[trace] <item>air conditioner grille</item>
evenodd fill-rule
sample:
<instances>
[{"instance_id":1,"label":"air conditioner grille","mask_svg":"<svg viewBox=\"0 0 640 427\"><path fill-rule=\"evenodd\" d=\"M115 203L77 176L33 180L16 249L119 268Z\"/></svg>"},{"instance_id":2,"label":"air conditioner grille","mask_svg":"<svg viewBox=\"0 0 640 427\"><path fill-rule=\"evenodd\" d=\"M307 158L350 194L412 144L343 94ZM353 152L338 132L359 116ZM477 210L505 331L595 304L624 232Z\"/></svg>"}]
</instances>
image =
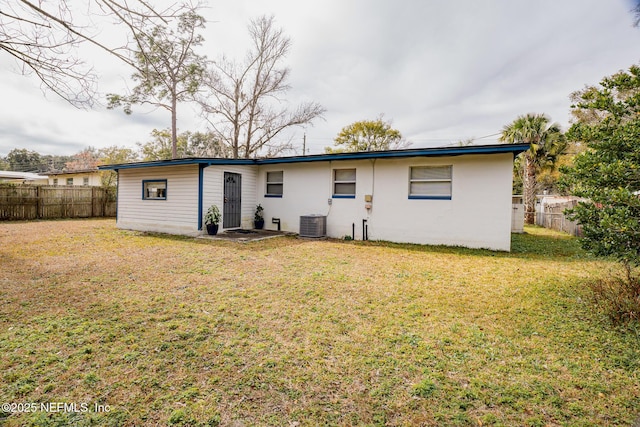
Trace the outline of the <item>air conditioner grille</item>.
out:
<instances>
[{"instance_id":1,"label":"air conditioner grille","mask_svg":"<svg viewBox=\"0 0 640 427\"><path fill-rule=\"evenodd\" d=\"M315 238L322 237L326 236L326 216L322 215L308 215L300 217L300 230L299 235L302 237L310 237Z\"/></svg>"}]
</instances>

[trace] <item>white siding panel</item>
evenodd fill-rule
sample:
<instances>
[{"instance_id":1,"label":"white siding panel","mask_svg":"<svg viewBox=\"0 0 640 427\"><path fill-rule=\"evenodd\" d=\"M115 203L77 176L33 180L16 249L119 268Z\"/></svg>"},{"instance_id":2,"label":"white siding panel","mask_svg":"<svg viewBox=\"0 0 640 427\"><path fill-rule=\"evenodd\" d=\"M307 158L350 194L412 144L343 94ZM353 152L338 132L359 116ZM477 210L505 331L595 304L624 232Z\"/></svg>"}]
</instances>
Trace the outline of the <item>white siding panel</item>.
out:
<instances>
[{"instance_id":1,"label":"white siding panel","mask_svg":"<svg viewBox=\"0 0 640 427\"><path fill-rule=\"evenodd\" d=\"M257 166L227 166L214 165L204 168L203 185L203 219L209 207L213 204L217 205L222 215L223 212L224 196L224 172L238 173L242 176L241 181L242 185L241 202L241 228L249 229L253 228L253 217L257 203L256 192Z\"/></svg>"},{"instance_id":2,"label":"white siding panel","mask_svg":"<svg viewBox=\"0 0 640 427\"><path fill-rule=\"evenodd\" d=\"M178 234L197 234L198 230L198 165L183 165L179 166L151 167L138 169L124 169L119 171L118 208L118 218L117 223L120 228ZM155 180L167 180L167 200L142 200L142 180Z\"/></svg>"}]
</instances>

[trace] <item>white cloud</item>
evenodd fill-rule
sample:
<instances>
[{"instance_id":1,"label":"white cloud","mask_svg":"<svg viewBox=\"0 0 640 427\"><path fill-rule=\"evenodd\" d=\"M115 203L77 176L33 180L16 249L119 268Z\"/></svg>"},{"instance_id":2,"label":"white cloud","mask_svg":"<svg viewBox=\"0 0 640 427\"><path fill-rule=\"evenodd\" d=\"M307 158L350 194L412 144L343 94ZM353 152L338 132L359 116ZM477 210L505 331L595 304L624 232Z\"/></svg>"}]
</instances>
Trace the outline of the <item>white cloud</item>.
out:
<instances>
[{"instance_id":1,"label":"white cloud","mask_svg":"<svg viewBox=\"0 0 640 427\"><path fill-rule=\"evenodd\" d=\"M302 142L302 132L307 132L307 146L317 153L330 144L340 129L354 121L376 117L382 113L416 146L441 144L495 133L517 116L529 112L544 112L566 127L569 120L569 94L587 84L595 84L603 77L638 62L640 50L640 29L632 26L631 4L624 0L513 1L509 0L426 2L419 0L378 1L352 0L348 2L333 0L311 2L240 0L232 2L213 1L204 12L209 20L203 52L211 59L223 55L241 59L248 46L246 27L249 19L264 14L272 15L294 42L287 63L292 72L288 98L291 103L313 100L327 108L326 120L294 133L294 140ZM0 117L0 156L17 147L33 149L48 154L71 154L88 145L100 147L116 144L135 147L135 143L146 140L152 128L169 127L168 113L137 108L132 116L102 108L89 112L77 110L50 96L43 97L36 81L8 72L8 59L0 57L0 86L5 100ZM102 74L101 88L102 92L126 90L130 70L102 55L96 65ZM205 129L205 125L191 106L184 106L179 113L179 127L183 130Z\"/></svg>"}]
</instances>

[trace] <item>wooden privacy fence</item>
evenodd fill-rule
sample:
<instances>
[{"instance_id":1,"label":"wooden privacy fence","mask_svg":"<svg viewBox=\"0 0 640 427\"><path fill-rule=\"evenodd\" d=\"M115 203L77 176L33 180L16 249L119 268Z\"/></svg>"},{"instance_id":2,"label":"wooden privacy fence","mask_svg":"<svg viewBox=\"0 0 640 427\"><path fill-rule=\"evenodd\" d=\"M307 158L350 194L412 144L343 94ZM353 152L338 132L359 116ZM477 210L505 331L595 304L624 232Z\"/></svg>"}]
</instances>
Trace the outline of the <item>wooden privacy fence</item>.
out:
<instances>
[{"instance_id":1,"label":"wooden privacy fence","mask_svg":"<svg viewBox=\"0 0 640 427\"><path fill-rule=\"evenodd\" d=\"M114 217L116 213L116 190L112 188L68 186L49 186L0 184L0 220L19 220L69 218Z\"/></svg>"},{"instance_id":2,"label":"wooden privacy fence","mask_svg":"<svg viewBox=\"0 0 640 427\"><path fill-rule=\"evenodd\" d=\"M578 202L577 200L567 202L547 205L544 206L544 211L540 211L536 212L536 225L542 226L547 228L565 232L574 236L582 236L582 227L575 221L570 220L564 213L565 209L570 209L576 206Z\"/></svg>"}]
</instances>

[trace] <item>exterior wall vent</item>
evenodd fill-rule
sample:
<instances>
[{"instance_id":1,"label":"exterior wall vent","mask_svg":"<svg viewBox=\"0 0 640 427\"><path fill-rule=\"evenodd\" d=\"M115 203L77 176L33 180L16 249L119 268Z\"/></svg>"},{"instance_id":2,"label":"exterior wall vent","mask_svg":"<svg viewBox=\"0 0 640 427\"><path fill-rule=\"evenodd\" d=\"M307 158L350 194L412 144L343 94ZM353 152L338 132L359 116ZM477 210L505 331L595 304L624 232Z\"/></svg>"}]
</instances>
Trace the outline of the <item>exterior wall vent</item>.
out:
<instances>
[{"instance_id":1,"label":"exterior wall vent","mask_svg":"<svg viewBox=\"0 0 640 427\"><path fill-rule=\"evenodd\" d=\"M326 236L326 215L307 215L300 217L300 231L299 233L300 237L306 237L317 238Z\"/></svg>"}]
</instances>

